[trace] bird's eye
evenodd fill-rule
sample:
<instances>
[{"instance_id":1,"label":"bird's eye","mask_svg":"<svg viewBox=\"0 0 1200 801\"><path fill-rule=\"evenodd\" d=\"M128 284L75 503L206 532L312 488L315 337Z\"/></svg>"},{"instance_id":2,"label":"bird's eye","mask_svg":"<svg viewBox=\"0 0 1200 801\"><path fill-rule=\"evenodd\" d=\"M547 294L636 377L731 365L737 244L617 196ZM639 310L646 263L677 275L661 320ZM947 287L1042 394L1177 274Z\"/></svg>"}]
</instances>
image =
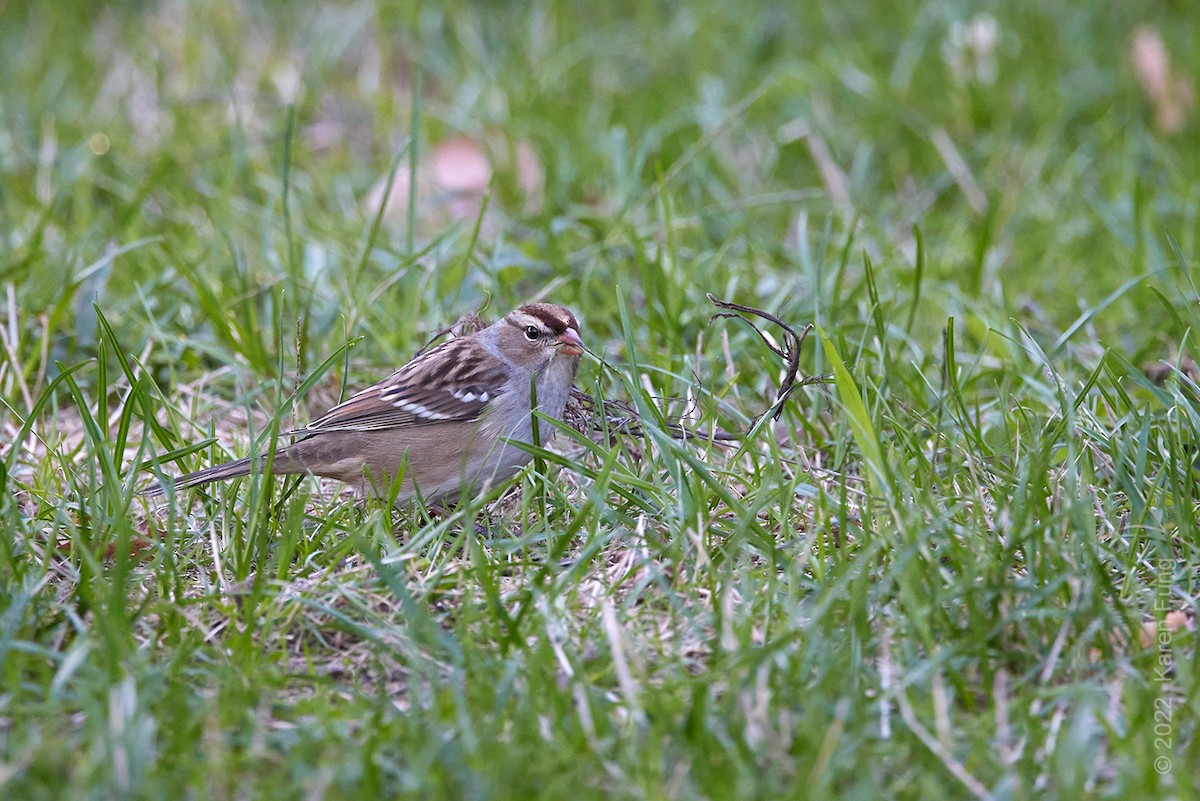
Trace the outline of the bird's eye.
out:
<instances>
[{"instance_id":1,"label":"bird's eye","mask_svg":"<svg viewBox=\"0 0 1200 801\"><path fill-rule=\"evenodd\" d=\"M537 341L540 332L537 326L530 325L526 327L524 334L531 341Z\"/></svg>"}]
</instances>

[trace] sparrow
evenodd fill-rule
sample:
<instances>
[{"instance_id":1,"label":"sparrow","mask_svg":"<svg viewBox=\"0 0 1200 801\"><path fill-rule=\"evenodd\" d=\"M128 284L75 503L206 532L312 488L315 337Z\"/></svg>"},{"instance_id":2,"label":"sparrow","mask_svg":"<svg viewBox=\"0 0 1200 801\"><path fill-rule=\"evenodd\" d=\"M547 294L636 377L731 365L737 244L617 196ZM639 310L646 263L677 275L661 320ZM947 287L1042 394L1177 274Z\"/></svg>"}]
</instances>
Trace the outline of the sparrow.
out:
<instances>
[{"instance_id":1,"label":"sparrow","mask_svg":"<svg viewBox=\"0 0 1200 801\"><path fill-rule=\"evenodd\" d=\"M418 496L428 503L451 503L468 492L481 492L515 475L532 457L513 442L533 442L533 398L540 413L561 420L584 349L576 317L565 307L547 303L533 303L519 307L483 330L449 340L419 355L391 375L332 408L304 428L281 436L297 440L275 450L269 469L276 475L309 474L336 479L368 495L390 497L394 489L399 503ZM145 491L147 497L247 475L268 465L265 453L193 472Z\"/></svg>"}]
</instances>

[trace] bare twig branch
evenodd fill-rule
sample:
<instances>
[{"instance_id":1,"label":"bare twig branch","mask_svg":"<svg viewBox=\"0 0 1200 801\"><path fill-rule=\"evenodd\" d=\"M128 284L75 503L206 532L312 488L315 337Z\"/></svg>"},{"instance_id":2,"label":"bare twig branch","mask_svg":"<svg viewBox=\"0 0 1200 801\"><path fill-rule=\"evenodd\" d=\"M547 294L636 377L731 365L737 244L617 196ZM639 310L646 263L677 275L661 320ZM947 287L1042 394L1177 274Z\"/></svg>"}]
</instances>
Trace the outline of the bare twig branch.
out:
<instances>
[{"instance_id":1,"label":"bare twig branch","mask_svg":"<svg viewBox=\"0 0 1200 801\"><path fill-rule=\"evenodd\" d=\"M715 313L709 321L726 318L741 320L753 329L772 352L779 356L785 363L787 370L777 392L776 399L771 408L755 419L755 424L766 414L771 413L773 421L778 419L789 396L797 388L827 381L827 376L811 376L797 382L800 355L805 340L814 327L811 323L804 326L800 333L777 316L761 309L718 299L712 293L707 293L708 300L719 308L732 311ZM777 346L767 334L754 323L740 315L749 315L763 319L780 327L785 332L783 347Z\"/></svg>"}]
</instances>

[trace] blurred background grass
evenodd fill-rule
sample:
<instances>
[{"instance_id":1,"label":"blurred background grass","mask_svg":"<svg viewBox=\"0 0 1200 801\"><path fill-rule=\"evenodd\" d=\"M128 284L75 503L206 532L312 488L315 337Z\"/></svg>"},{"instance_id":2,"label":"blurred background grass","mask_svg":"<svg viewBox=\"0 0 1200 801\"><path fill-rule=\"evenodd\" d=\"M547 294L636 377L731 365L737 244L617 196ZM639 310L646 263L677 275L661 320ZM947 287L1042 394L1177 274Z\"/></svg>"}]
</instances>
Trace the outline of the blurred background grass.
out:
<instances>
[{"instance_id":1,"label":"blurred background grass","mask_svg":"<svg viewBox=\"0 0 1200 801\"><path fill-rule=\"evenodd\" d=\"M670 229L676 247L723 255L684 290L683 316L706 316L701 291L735 285L761 298L792 298L799 313L834 307L813 266L846 244L845 227L857 219L853 251L869 251L901 291L911 290L914 224L928 242L927 276L954 307L983 302L1011 314L1033 304L1049 325L1062 327L1133 276L1154 275L1096 324L1127 348L1149 347L1139 317L1163 312L1152 290L1175 295L1184 285L1167 237L1192 254L1196 235L1194 108L1179 98L1183 120L1170 134L1155 128L1156 104L1140 85L1131 59L1136 25L1154 25L1171 59L1169 80L1189 85L1198 57L1182 5L1127 6L1101 15L1089 4L1045 11L1013 4L1000 17L955 3L841 8L820 4L731 10L714 3L632 7L450 5L439 9L352 3L311 8L205 4L60 5L54 14L29 4L7 3L2 36L9 66L4 97L6 251L4 278L20 287L21 308L40 311L62 305L64 281L119 315L163 312L168 332L192 293L180 279L202 267L207 281L248 292L282 283L324 336L367 285L394 282L377 300L389 308L355 329L388 339L395 313L449 315L500 292L505 303L571 273L563 301L611 308L612 280L628 284L629 260L618 245L633 226L655 226L664 200L679 219ZM497 166L493 212L502 219L475 264L464 264L469 218L450 234L444 217L422 208L424 244L444 236L450 240L397 279L409 257L404 211L391 215L361 272L353 269L372 210L367 199L416 131L426 149L465 136ZM83 315L69 307L55 314L55 344L69 358L95 347ZM925 336L945 323L936 304L921 315ZM414 129L412 87L422 75L421 128ZM283 204L284 141L290 141L289 205ZM516 152L529 149L534 165L521 176ZM105 252L136 245L107 264ZM133 328L135 351L149 332Z\"/></svg>"},{"instance_id":2,"label":"blurred background grass","mask_svg":"<svg viewBox=\"0 0 1200 801\"><path fill-rule=\"evenodd\" d=\"M1195 607L1195 367L1187 368L1196 315L1198 41L1191 4L751 3L326 4L179 2L33 4L0 0L0 297L6 541L0 571L0 783L19 797L340 797L369 793L423 797L793 797L797 794L943 798L983 789L1011 797L1190 793L1196 672L1184 665L1161 698L1151 680L1155 654L1132 648L1144 616ZM801 392L765 451L712 469L743 495L717 502L682 454L655 440L635 473L662 493L619 477L565 496L515 544L462 545L443 525L395 536L387 515L334 506L309 515L307 493L276 506L209 501L200 515L148 526L168 542L146 565L127 559L147 525L130 496L137 462L212 435L246 449L245 428L357 336L351 365L322 379L315 407L403 362L432 332L485 305L489 315L542 295L577 309L590 345L659 396L685 396L699 374L704 422L739 427L773 398L777 368L747 331L708 329L707 292L821 325L853 368L894 476L888 516L862 521L853 510L858 456L833 391ZM143 402L169 420L140 450L110 432L135 425ZM583 539L577 570L546 572L563 534ZM1173 710L1170 749L1153 745L1155 697ZM1185 367L1161 388L1141 368L1165 362ZM146 381L121 383L117 353L145 367ZM78 365L75 391L47 390L61 366ZM910 687L930 741L904 717ZM804 371L828 372L828 358L811 349ZM97 486L108 459L124 489ZM798 530L808 537L799 556L786 550ZM582 382L610 383L592 364Z\"/></svg>"}]
</instances>

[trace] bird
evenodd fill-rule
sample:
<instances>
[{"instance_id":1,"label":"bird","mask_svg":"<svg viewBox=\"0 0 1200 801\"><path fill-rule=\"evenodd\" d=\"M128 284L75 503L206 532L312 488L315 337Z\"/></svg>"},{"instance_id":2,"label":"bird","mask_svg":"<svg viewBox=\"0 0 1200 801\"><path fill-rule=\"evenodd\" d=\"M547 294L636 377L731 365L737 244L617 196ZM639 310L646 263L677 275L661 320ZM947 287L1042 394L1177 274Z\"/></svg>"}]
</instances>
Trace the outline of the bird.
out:
<instances>
[{"instance_id":1,"label":"bird","mask_svg":"<svg viewBox=\"0 0 1200 801\"><path fill-rule=\"evenodd\" d=\"M304 428L283 435L297 440L275 450L273 460L263 454L213 466L152 486L142 494L151 498L173 491L249 475L257 466L278 475L309 474L331 478L349 484L362 494L392 498L399 504L418 497L426 503L453 503L466 494L485 491L515 475L532 457L513 442L533 443L533 400L542 414L561 420L585 346L574 314L563 306L541 302L520 306L486 328L447 341L423 353L386 378L333 407Z\"/></svg>"}]
</instances>

